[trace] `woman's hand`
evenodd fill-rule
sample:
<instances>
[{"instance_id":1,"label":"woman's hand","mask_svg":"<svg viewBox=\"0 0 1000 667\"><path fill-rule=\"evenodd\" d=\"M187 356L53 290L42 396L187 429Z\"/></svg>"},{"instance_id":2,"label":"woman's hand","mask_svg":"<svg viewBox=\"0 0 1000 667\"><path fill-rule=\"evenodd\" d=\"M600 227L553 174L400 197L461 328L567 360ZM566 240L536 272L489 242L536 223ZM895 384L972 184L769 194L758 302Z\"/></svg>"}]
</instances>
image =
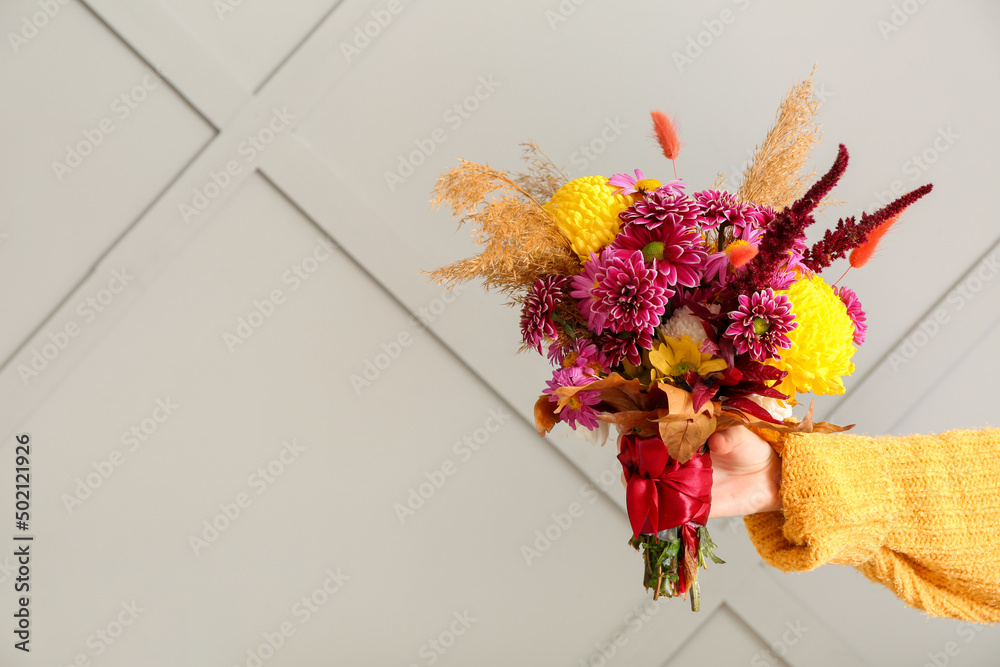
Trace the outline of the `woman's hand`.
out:
<instances>
[{"instance_id":1,"label":"woman's hand","mask_svg":"<svg viewBox=\"0 0 1000 667\"><path fill-rule=\"evenodd\" d=\"M738 426L715 433L708 440L713 469L712 503L709 518L732 517L782 509L779 489L781 474L781 459L768 443L743 426Z\"/></svg>"}]
</instances>

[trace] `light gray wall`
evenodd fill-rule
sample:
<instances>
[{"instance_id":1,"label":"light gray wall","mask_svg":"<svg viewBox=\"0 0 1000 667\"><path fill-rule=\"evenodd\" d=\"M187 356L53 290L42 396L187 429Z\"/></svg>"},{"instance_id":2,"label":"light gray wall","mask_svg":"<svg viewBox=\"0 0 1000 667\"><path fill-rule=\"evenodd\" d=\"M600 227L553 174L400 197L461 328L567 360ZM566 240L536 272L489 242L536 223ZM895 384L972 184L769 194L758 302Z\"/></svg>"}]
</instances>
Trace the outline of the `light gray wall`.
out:
<instances>
[{"instance_id":1,"label":"light gray wall","mask_svg":"<svg viewBox=\"0 0 1000 667\"><path fill-rule=\"evenodd\" d=\"M1000 6L990 0L810 3L743 0L706 2L317 0L8 0L1 4L0 121L0 468L9 482L0 507L12 511L15 433L32 438L32 656L16 651L8 633L0 665L251 665L262 646L265 665L993 665L1000 633L924 616L846 567L788 576L761 565L739 520L712 522L725 564L703 572L703 612L693 615L682 600L652 604L640 587L639 557L631 550L614 452L562 431L540 440L531 421L531 407L549 372L542 358L518 355L517 313L472 287L450 296L418 273L472 253L470 236L428 203L434 180L460 157L514 169L522 140L533 140L574 176L631 171L669 178L671 171L649 135L648 110L661 107L680 119L680 176L699 190L723 173L732 184L788 88L814 67L825 135L812 161L823 172L843 141L853 160L823 223L876 206L881 193L934 181L936 191L906 214L871 264L845 278L867 307L870 329L845 397L820 400L822 415L871 433L924 431L997 424L998 322L996 180ZM14 558L0 558L0 608L14 613Z\"/></svg>"}]
</instances>

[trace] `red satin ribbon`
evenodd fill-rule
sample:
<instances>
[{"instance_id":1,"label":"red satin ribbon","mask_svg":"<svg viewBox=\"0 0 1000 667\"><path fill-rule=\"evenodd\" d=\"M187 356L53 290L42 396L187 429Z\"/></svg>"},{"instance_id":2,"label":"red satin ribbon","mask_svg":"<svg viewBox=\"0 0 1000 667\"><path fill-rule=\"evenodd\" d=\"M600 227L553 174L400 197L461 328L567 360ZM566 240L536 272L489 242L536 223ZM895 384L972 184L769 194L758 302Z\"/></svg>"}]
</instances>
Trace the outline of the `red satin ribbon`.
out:
<instances>
[{"instance_id":1,"label":"red satin ribbon","mask_svg":"<svg viewBox=\"0 0 1000 667\"><path fill-rule=\"evenodd\" d=\"M632 434L622 434L619 439L619 460L623 467L627 485L626 496L627 511L635 537L681 526L689 522L703 524L707 521L711 504L712 470L711 459L709 453L697 454L682 465L671 459L666 446L659 438L639 438Z\"/></svg>"}]
</instances>

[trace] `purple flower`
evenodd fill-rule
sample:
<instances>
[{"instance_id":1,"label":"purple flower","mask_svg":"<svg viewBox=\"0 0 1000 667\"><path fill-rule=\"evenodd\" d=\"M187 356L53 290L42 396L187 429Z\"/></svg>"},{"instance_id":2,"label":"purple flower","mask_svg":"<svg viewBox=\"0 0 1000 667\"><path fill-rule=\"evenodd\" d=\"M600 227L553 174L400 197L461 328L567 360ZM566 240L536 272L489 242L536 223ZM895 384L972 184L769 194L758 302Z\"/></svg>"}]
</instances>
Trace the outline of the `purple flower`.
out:
<instances>
[{"instance_id":1,"label":"purple flower","mask_svg":"<svg viewBox=\"0 0 1000 667\"><path fill-rule=\"evenodd\" d=\"M547 358L552 366L561 367L565 356L565 352L558 342L553 341L548 347Z\"/></svg>"},{"instance_id":2,"label":"purple flower","mask_svg":"<svg viewBox=\"0 0 1000 667\"><path fill-rule=\"evenodd\" d=\"M762 234L761 230L752 226L748 226L743 228L737 238L722 251L709 254L705 262L705 280L716 283L721 286L727 283L735 271L731 265L729 255L740 244L736 242L743 242L758 248Z\"/></svg>"},{"instance_id":3,"label":"purple flower","mask_svg":"<svg viewBox=\"0 0 1000 667\"><path fill-rule=\"evenodd\" d=\"M620 188L614 192L624 196L636 194L645 194L654 190L667 191L679 194L685 186L680 180L675 179L663 185L656 179L645 179L642 170L635 169L635 178L626 174L616 174L608 180L608 184Z\"/></svg>"},{"instance_id":4,"label":"purple flower","mask_svg":"<svg viewBox=\"0 0 1000 667\"><path fill-rule=\"evenodd\" d=\"M601 401L601 392L597 390L581 390L571 397L559 413L559 418L575 430L578 424L592 430L598 427L597 411L592 407ZM594 376L586 374L579 367L573 367L555 370L552 380L547 381L548 388L542 392L550 395L550 401L557 403L559 399L555 394L556 390L562 387L577 386L585 386L595 380Z\"/></svg>"},{"instance_id":5,"label":"purple flower","mask_svg":"<svg viewBox=\"0 0 1000 667\"><path fill-rule=\"evenodd\" d=\"M641 353L643 349L650 349L652 345L651 332L640 332L636 334L622 334L616 335L609 333L604 334L598 341L602 353L606 355L610 367L619 366L625 358L635 366L641 365L642 361Z\"/></svg>"},{"instance_id":6,"label":"purple flower","mask_svg":"<svg viewBox=\"0 0 1000 667\"><path fill-rule=\"evenodd\" d=\"M578 306L582 314L587 318L589 330L599 334L604 329L606 314L595 307L597 300L592 291L599 285L599 277L607 263L613 258L614 252L608 248L604 248L599 257L591 251L589 260L585 263L581 272L572 277L570 285L570 296L578 300Z\"/></svg>"},{"instance_id":7,"label":"purple flower","mask_svg":"<svg viewBox=\"0 0 1000 667\"><path fill-rule=\"evenodd\" d=\"M778 349L787 349L792 346L787 334L797 326L791 308L791 304L786 295L775 295L771 287L749 296L739 295L739 308L727 314L733 321L723 335L731 338L738 354L749 353L752 359L759 362L778 356Z\"/></svg>"},{"instance_id":8,"label":"purple flower","mask_svg":"<svg viewBox=\"0 0 1000 667\"><path fill-rule=\"evenodd\" d=\"M564 290L570 279L564 276L550 276L536 281L522 308L522 312L520 324L523 342L536 349L541 355L541 344L543 339L552 339L559 335L551 316L557 304L564 297Z\"/></svg>"},{"instance_id":9,"label":"purple flower","mask_svg":"<svg viewBox=\"0 0 1000 667\"><path fill-rule=\"evenodd\" d=\"M646 266L642 251L636 250L630 255L614 255L598 276L598 285L592 291L595 301L592 307L606 316L605 326L615 332L651 332L658 325L668 300L675 292L669 288L666 277L653 266Z\"/></svg>"},{"instance_id":10,"label":"purple flower","mask_svg":"<svg viewBox=\"0 0 1000 667\"><path fill-rule=\"evenodd\" d=\"M853 338L853 342L859 346L864 343L867 329L866 315L856 294L853 290L845 286L835 289L835 293L840 298L845 305L848 314L854 326L855 332Z\"/></svg>"},{"instance_id":11,"label":"purple flower","mask_svg":"<svg viewBox=\"0 0 1000 667\"><path fill-rule=\"evenodd\" d=\"M645 198L635 202L627 209L619 214L620 219L626 223L631 222L653 229L665 223L671 223L683 227L693 227L697 223L700 210L695 202L675 189L664 187L648 193Z\"/></svg>"},{"instance_id":12,"label":"purple flower","mask_svg":"<svg viewBox=\"0 0 1000 667\"><path fill-rule=\"evenodd\" d=\"M689 287L696 287L701 279L702 265L706 257L703 241L694 226L679 226L672 223L665 223L652 228L632 223L624 224L621 231L609 247L614 250L616 256L626 257L639 250L645 261L651 262L665 278L668 285L680 284Z\"/></svg>"},{"instance_id":13,"label":"purple flower","mask_svg":"<svg viewBox=\"0 0 1000 667\"><path fill-rule=\"evenodd\" d=\"M725 191L707 190L693 194L700 211L700 222L702 230L711 230L724 223L733 226L736 236L741 236L744 229L749 227L760 228L765 218L764 208L748 203L739 202L733 194Z\"/></svg>"},{"instance_id":14,"label":"purple flower","mask_svg":"<svg viewBox=\"0 0 1000 667\"><path fill-rule=\"evenodd\" d=\"M610 365L609 361L606 355L598 349L597 345L592 340L580 338L576 340L572 348L567 351L560 362L563 368L579 368L586 374L597 376L606 372Z\"/></svg>"}]
</instances>

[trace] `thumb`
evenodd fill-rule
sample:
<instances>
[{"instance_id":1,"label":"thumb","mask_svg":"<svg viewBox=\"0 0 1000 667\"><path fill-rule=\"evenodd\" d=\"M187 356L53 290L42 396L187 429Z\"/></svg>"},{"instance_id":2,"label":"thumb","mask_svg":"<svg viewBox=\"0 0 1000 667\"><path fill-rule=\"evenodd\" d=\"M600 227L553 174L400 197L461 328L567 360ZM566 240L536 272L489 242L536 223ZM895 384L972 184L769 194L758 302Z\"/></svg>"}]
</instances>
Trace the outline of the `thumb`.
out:
<instances>
[{"instance_id":1,"label":"thumb","mask_svg":"<svg viewBox=\"0 0 1000 667\"><path fill-rule=\"evenodd\" d=\"M708 440L708 444L711 454L716 455L724 455L729 453L736 444L731 433L732 429L727 429L713 433Z\"/></svg>"}]
</instances>

